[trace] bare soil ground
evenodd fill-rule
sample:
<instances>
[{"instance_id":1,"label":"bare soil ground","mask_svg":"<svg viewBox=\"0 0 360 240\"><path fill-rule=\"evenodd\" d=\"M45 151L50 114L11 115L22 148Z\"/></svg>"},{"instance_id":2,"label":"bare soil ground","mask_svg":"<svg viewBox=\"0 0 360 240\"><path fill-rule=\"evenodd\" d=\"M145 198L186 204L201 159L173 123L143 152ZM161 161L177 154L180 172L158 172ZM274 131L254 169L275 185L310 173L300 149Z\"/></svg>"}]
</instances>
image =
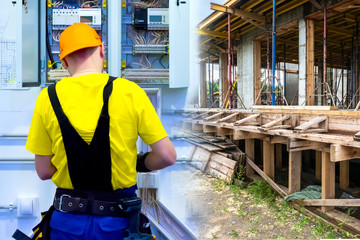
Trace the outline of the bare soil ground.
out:
<instances>
[{"instance_id":1,"label":"bare soil ground","mask_svg":"<svg viewBox=\"0 0 360 240\"><path fill-rule=\"evenodd\" d=\"M186 166L182 171L176 171L172 172L172 178L177 179L176 185L181 186L182 189L187 189L184 193L188 201L191 202L191 209L185 211L191 211L191 219L200 239L242 239L246 238L277 239L285 238L290 239L337 238L355 238L347 232L340 232L332 227L320 221L315 220L298 212L272 191L268 185L262 182L255 182L251 183L247 186L240 187L233 185L228 185L221 181L203 173L200 171L190 166Z\"/></svg>"}]
</instances>

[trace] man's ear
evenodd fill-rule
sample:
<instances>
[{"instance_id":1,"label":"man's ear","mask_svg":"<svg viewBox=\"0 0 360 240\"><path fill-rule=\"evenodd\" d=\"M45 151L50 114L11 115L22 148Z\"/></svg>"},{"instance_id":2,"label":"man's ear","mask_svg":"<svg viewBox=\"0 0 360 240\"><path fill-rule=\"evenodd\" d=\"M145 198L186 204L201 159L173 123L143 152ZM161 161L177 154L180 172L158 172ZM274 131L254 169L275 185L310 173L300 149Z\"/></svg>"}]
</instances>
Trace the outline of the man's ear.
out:
<instances>
[{"instance_id":1,"label":"man's ear","mask_svg":"<svg viewBox=\"0 0 360 240\"><path fill-rule=\"evenodd\" d=\"M63 68L66 69L68 68L68 63L65 58L62 60L61 60Z\"/></svg>"},{"instance_id":2,"label":"man's ear","mask_svg":"<svg viewBox=\"0 0 360 240\"><path fill-rule=\"evenodd\" d=\"M104 42L102 42L102 45L100 47L100 54L101 58L105 58L105 53Z\"/></svg>"}]
</instances>

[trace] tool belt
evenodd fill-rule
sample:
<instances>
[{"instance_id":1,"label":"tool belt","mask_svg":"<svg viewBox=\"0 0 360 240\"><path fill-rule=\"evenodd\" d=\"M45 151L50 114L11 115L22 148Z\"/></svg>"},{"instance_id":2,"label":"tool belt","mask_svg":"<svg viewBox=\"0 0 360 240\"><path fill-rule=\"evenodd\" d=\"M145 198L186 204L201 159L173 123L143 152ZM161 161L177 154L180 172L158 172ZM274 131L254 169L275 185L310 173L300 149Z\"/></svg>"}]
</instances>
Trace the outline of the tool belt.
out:
<instances>
[{"instance_id":1,"label":"tool belt","mask_svg":"<svg viewBox=\"0 0 360 240\"><path fill-rule=\"evenodd\" d=\"M55 195L53 204L47 212L42 213L42 221L35 227L33 229L34 234L31 239L18 230L14 233L13 238L21 240L49 240L51 228L50 225L50 221L53 211L56 210L67 213L83 214L104 216L123 217L128 217L130 222L130 228L134 227L138 229L140 225L141 232L151 233L149 227L143 228L144 222L148 221L147 219L143 219L139 225L139 215L141 208L141 199L135 196L130 196L124 195L121 191L114 191L110 192L102 191L88 191L67 189L57 188ZM133 229L130 233L128 229L129 236L128 239L153 239L152 235L141 233ZM141 219L147 217L141 216Z\"/></svg>"},{"instance_id":2,"label":"tool belt","mask_svg":"<svg viewBox=\"0 0 360 240\"><path fill-rule=\"evenodd\" d=\"M97 215L102 216L124 217L128 217L130 212L134 210L129 208L136 208L140 210L141 206L141 201L138 197L123 198L114 192L85 191L77 190L64 189L58 188L56 192L53 204L54 208L59 211L63 212L67 212L81 214Z\"/></svg>"}]
</instances>

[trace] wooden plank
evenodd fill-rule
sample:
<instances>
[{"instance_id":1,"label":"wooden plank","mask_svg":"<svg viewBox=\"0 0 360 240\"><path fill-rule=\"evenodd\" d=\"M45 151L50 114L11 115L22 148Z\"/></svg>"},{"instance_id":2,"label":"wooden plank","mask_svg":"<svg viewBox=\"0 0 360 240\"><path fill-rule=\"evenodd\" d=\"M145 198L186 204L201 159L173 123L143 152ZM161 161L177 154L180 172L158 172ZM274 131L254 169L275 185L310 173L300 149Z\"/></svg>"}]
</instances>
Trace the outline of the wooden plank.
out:
<instances>
[{"instance_id":1,"label":"wooden plank","mask_svg":"<svg viewBox=\"0 0 360 240\"><path fill-rule=\"evenodd\" d=\"M219 117L224 113L222 112L218 112L220 113L216 113L212 115L205 118L203 119L206 121L213 119L217 117Z\"/></svg>"},{"instance_id":2,"label":"wooden plank","mask_svg":"<svg viewBox=\"0 0 360 240\"><path fill-rule=\"evenodd\" d=\"M253 139L246 139L245 142L245 152L246 156L250 159L255 159L255 140ZM246 176L248 177L254 174L254 171L252 167L246 162Z\"/></svg>"},{"instance_id":3,"label":"wooden plank","mask_svg":"<svg viewBox=\"0 0 360 240\"><path fill-rule=\"evenodd\" d=\"M202 132L203 128L203 125L198 123L193 123L192 126L192 130L197 131L197 130L201 130Z\"/></svg>"},{"instance_id":4,"label":"wooden plank","mask_svg":"<svg viewBox=\"0 0 360 240\"><path fill-rule=\"evenodd\" d=\"M289 194L300 191L301 189L301 175L302 167L301 156L301 152L289 152Z\"/></svg>"},{"instance_id":5,"label":"wooden plank","mask_svg":"<svg viewBox=\"0 0 360 240\"><path fill-rule=\"evenodd\" d=\"M235 122L235 125L241 125L250 121L251 120L258 118L260 115L259 113L255 114L254 114L244 118Z\"/></svg>"},{"instance_id":6,"label":"wooden plank","mask_svg":"<svg viewBox=\"0 0 360 240\"><path fill-rule=\"evenodd\" d=\"M192 141L188 139L187 140L188 142L196 146L206 150L210 152L215 152L223 150L223 149L208 143L199 143Z\"/></svg>"},{"instance_id":7,"label":"wooden plank","mask_svg":"<svg viewBox=\"0 0 360 240\"><path fill-rule=\"evenodd\" d=\"M340 162L340 178L339 182L340 188L345 190L349 188L349 161L344 161Z\"/></svg>"},{"instance_id":8,"label":"wooden plank","mask_svg":"<svg viewBox=\"0 0 360 240\"><path fill-rule=\"evenodd\" d=\"M359 207L360 205L360 199L313 199L309 200L296 200L295 202L298 204L306 206L342 206L355 207Z\"/></svg>"},{"instance_id":9,"label":"wooden plank","mask_svg":"<svg viewBox=\"0 0 360 240\"><path fill-rule=\"evenodd\" d=\"M285 115L278 119L276 119L261 126L261 127L266 128L272 127L273 126L279 123L281 124L284 121L290 118L290 116L289 115Z\"/></svg>"},{"instance_id":10,"label":"wooden plank","mask_svg":"<svg viewBox=\"0 0 360 240\"><path fill-rule=\"evenodd\" d=\"M267 136L264 134L254 133L245 131L235 130L234 131L233 136L233 140L237 140L252 139L259 139L264 138Z\"/></svg>"},{"instance_id":11,"label":"wooden plank","mask_svg":"<svg viewBox=\"0 0 360 240\"><path fill-rule=\"evenodd\" d=\"M314 68L314 21L310 19L306 20L306 99L306 103L308 106L311 105L315 105L315 100L314 91L315 87ZM317 0L313 0L311 1L315 1Z\"/></svg>"},{"instance_id":12,"label":"wooden plank","mask_svg":"<svg viewBox=\"0 0 360 240\"><path fill-rule=\"evenodd\" d=\"M266 131L270 130L283 129L289 129L293 126L289 125L277 125L275 126L274 126L266 128L259 128L262 130Z\"/></svg>"},{"instance_id":13,"label":"wooden plank","mask_svg":"<svg viewBox=\"0 0 360 240\"><path fill-rule=\"evenodd\" d=\"M266 141L263 141L263 164L264 172L269 178L274 179L275 178L275 174L274 151L274 145Z\"/></svg>"},{"instance_id":14,"label":"wooden plank","mask_svg":"<svg viewBox=\"0 0 360 240\"><path fill-rule=\"evenodd\" d=\"M233 160L222 156L218 154L212 154L212 157L211 155L210 160L215 161L213 162L218 162L218 163L223 165L231 169L234 169L236 165L237 162Z\"/></svg>"},{"instance_id":15,"label":"wooden plank","mask_svg":"<svg viewBox=\"0 0 360 240\"><path fill-rule=\"evenodd\" d=\"M335 197L335 163L330 161L330 153L324 152L322 152L322 199L334 199ZM323 207L320 209L324 212L327 212L332 210L335 208L333 207Z\"/></svg>"},{"instance_id":16,"label":"wooden plank","mask_svg":"<svg viewBox=\"0 0 360 240\"><path fill-rule=\"evenodd\" d=\"M348 215L348 214L341 212L336 209L326 213L325 217L330 221L331 221L337 225L339 225L339 223L343 223L341 225L341 228L354 234L360 234L360 221L357 219Z\"/></svg>"},{"instance_id":17,"label":"wooden plank","mask_svg":"<svg viewBox=\"0 0 360 240\"><path fill-rule=\"evenodd\" d=\"M203 127L203 131L204 133L217 132L217 128L216 126L212 126L204 124Z\"/></svg>"},{"instance_id":18,"label":"wooden plank","mask_svg":"<svg viewBox=\"0 0 360 240\"><path fill-rule=\"evenodd\" d=\"M310 141L293 139L289 138L287 147L289 152L300 151L306 150L310 150L315 149L313 150L329 147L329 144L325 143L319 142Z\"/></svg>"},{"instance_id":19,"label":"wooden plank","mask_svg":"<svg viewBox=\"0 0 360 240\"><path fill-rule=\"evenodd\" d=\"M271 135L266 137L267 138L267 142L268 141L272 144L283 144L287 145L288 143L288 138L286 137L278 136L274 136Z\"/></svg>"},{"instance_id":20,"label":"wooden plank","mask_svg":"<svg viewBox=\"0 0 360 240\"><path fill-rule=\"evenodd\" d=\"M256 13L246 11L241 9L235 8L227 7L223 5L215 3L211 3L211 9L216 11L233 14L234 15L242 18L246 18L257 21L264 22L265 24L266 20L266 17Z\"/></svg>"},{"instance_id":21,"label":"wooden plank","mask_svg":"<svg viewBox=\"0 0 360 240\"><path fill-rule=\"evenodd\" d=\"M233 135L234 130L232 129L220 127L217 127L217 135L220 136Z\"/></svg>"},{"instance_id":22,"label":"wooden plank","mask_svg":"<svg viewBox=\"0 0 360 240\"><path fill-rule=\"evenodd\" d=\"M240 112L236 112L231 114L230 115L225 117L218 120L217 122L224 122L230 119L235 117L240 114Z\"/></svg>"},{"instance_id":23,"label":"wooden plank","mask_svg":"<svg viewBox=\"0 0 360 240\"><path fill-rule=\"evenodd\" d=\"M324 8L315 0L309 0L318 10L322 10Z\"/></svg>"},{"instance_id":24,"label":"wooden plank","mask_svg":"<svg viewBox=\"0 0 360 240\"><path fill-rule=\"evenodd\" d=\"M275 157L276 155L275 165L276 169L281 169L282 167L282 144L275 144Z\"/></svg>"},{"instance_id":25,"label":"wooden plank","mask_svg":"<svg viewBox=\"0 0 360 240\"><path fill-rule=\"evenodd\" d=\"M317 117L316 117L307 122L302 124L299 126L295 127L295 130L302 131L308 130L310 128L316 126L322 122L329 120L327 116L319 116Z\"/></svg>"},{"instance_id":26,"label":"wooden plank","mask_svg":"<svg viewBox=\"0 0 360 240\"><path fill-rule=\"evenodd\" d=\"M253 55L254 63L254 102L260 93L261 89L261 42L259 41L254 40L254 57ZM257 102L253 103L256 105L257 104L261 104L261 97L259 97Z\"/></svg>"},{"instance_id":27,"label":"wooden plank","mask_svg":"<svg viewBox=\"0 0 360 240\"><path fill-rule=\"evenodd\" d=\"M246 162L268 183L283 197L287 195L287 193L280 187L269 177L258 167L257 166L249 157L246 157Z\"/></svg>"},{"instance_id":28,"label":"wooden plank","mask_svg":"<svg viewBox=\"0 0 360 240\"><path fill-rule=\"evenodd\" d=\"M360 158L360 149L358 148L349 147L343 146L339 144L333 144L330 146L331 160L332 162L345 161L355 158Z\"/></svg>"},{"instance_id":29,"label":"wooden plank","mask_svg":"<svg viewBox=\"0 0 360 240\"><path fill-rule=\"evenodd\" d=\"M252 108L250 109L265 110L302 110L307 111L311 110L316 111L325 111L334 110L338 110L338 107L330 106L280 106L262 105L254 105L250 107Z\"/></svg>"},{"instance_id":30,"label":"wooden plank","mask_svg":"<svg viewBox=\"0 0 360 240\"><path fill-rule=\"evenodd\" d=\"M316 151L316 156L315 171L315 177L317 180L321 180L321 171L322 167L321 166L322 162L321 158L322 160L322 155L321 151Z\"/></svg>"}]
</instances>

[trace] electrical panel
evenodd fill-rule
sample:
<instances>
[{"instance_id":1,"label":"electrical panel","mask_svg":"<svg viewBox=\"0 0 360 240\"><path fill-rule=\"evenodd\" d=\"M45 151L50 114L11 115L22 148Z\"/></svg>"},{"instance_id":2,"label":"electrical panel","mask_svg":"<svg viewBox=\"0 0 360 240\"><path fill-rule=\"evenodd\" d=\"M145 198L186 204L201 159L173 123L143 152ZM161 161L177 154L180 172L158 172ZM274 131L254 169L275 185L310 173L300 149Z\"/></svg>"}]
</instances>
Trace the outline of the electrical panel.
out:
<instances>
[{"instance_id":1,"label":"electrical panel","mask_svg":"<svg viewBox=\"0 0 360 240\"><path fill-rule=\"evenodd\" d=\"M55 1L47 0L46 23L46 38L47 60L46 72L47 71L46 83L49 84L60 80L64 77L70 76L67 70L62 68L61 62L59 60L59 43L61 32L74 23L86 23L96 30L104 43L105 47L105 56L104 69L106 72L107 46L107 7L106 0L61 0Z\"/></svg>"},{"instance_id":2,"label":"electrical panel","mask_svg":"<svg viewBox=\"0 0 360 240\"><path fill-rule=\"evenodd\" d=\"M147 11L147 29L150 30L168 30L169 28L169 13L168 8L148 8Z\"/></svg>"},{"instance_id":3,"label":"electrical panel","mask_svg":"<svg viewBox=\"0 0 360 240\"><path fill-rule=\"evenodd\" d=\"M121 53L122 67L122 76L139 84L169 84L169 30L169 0L159 0L155 1L147 0L126 0L122 10L122 49Z\"/></svg>"}]
</instances>

